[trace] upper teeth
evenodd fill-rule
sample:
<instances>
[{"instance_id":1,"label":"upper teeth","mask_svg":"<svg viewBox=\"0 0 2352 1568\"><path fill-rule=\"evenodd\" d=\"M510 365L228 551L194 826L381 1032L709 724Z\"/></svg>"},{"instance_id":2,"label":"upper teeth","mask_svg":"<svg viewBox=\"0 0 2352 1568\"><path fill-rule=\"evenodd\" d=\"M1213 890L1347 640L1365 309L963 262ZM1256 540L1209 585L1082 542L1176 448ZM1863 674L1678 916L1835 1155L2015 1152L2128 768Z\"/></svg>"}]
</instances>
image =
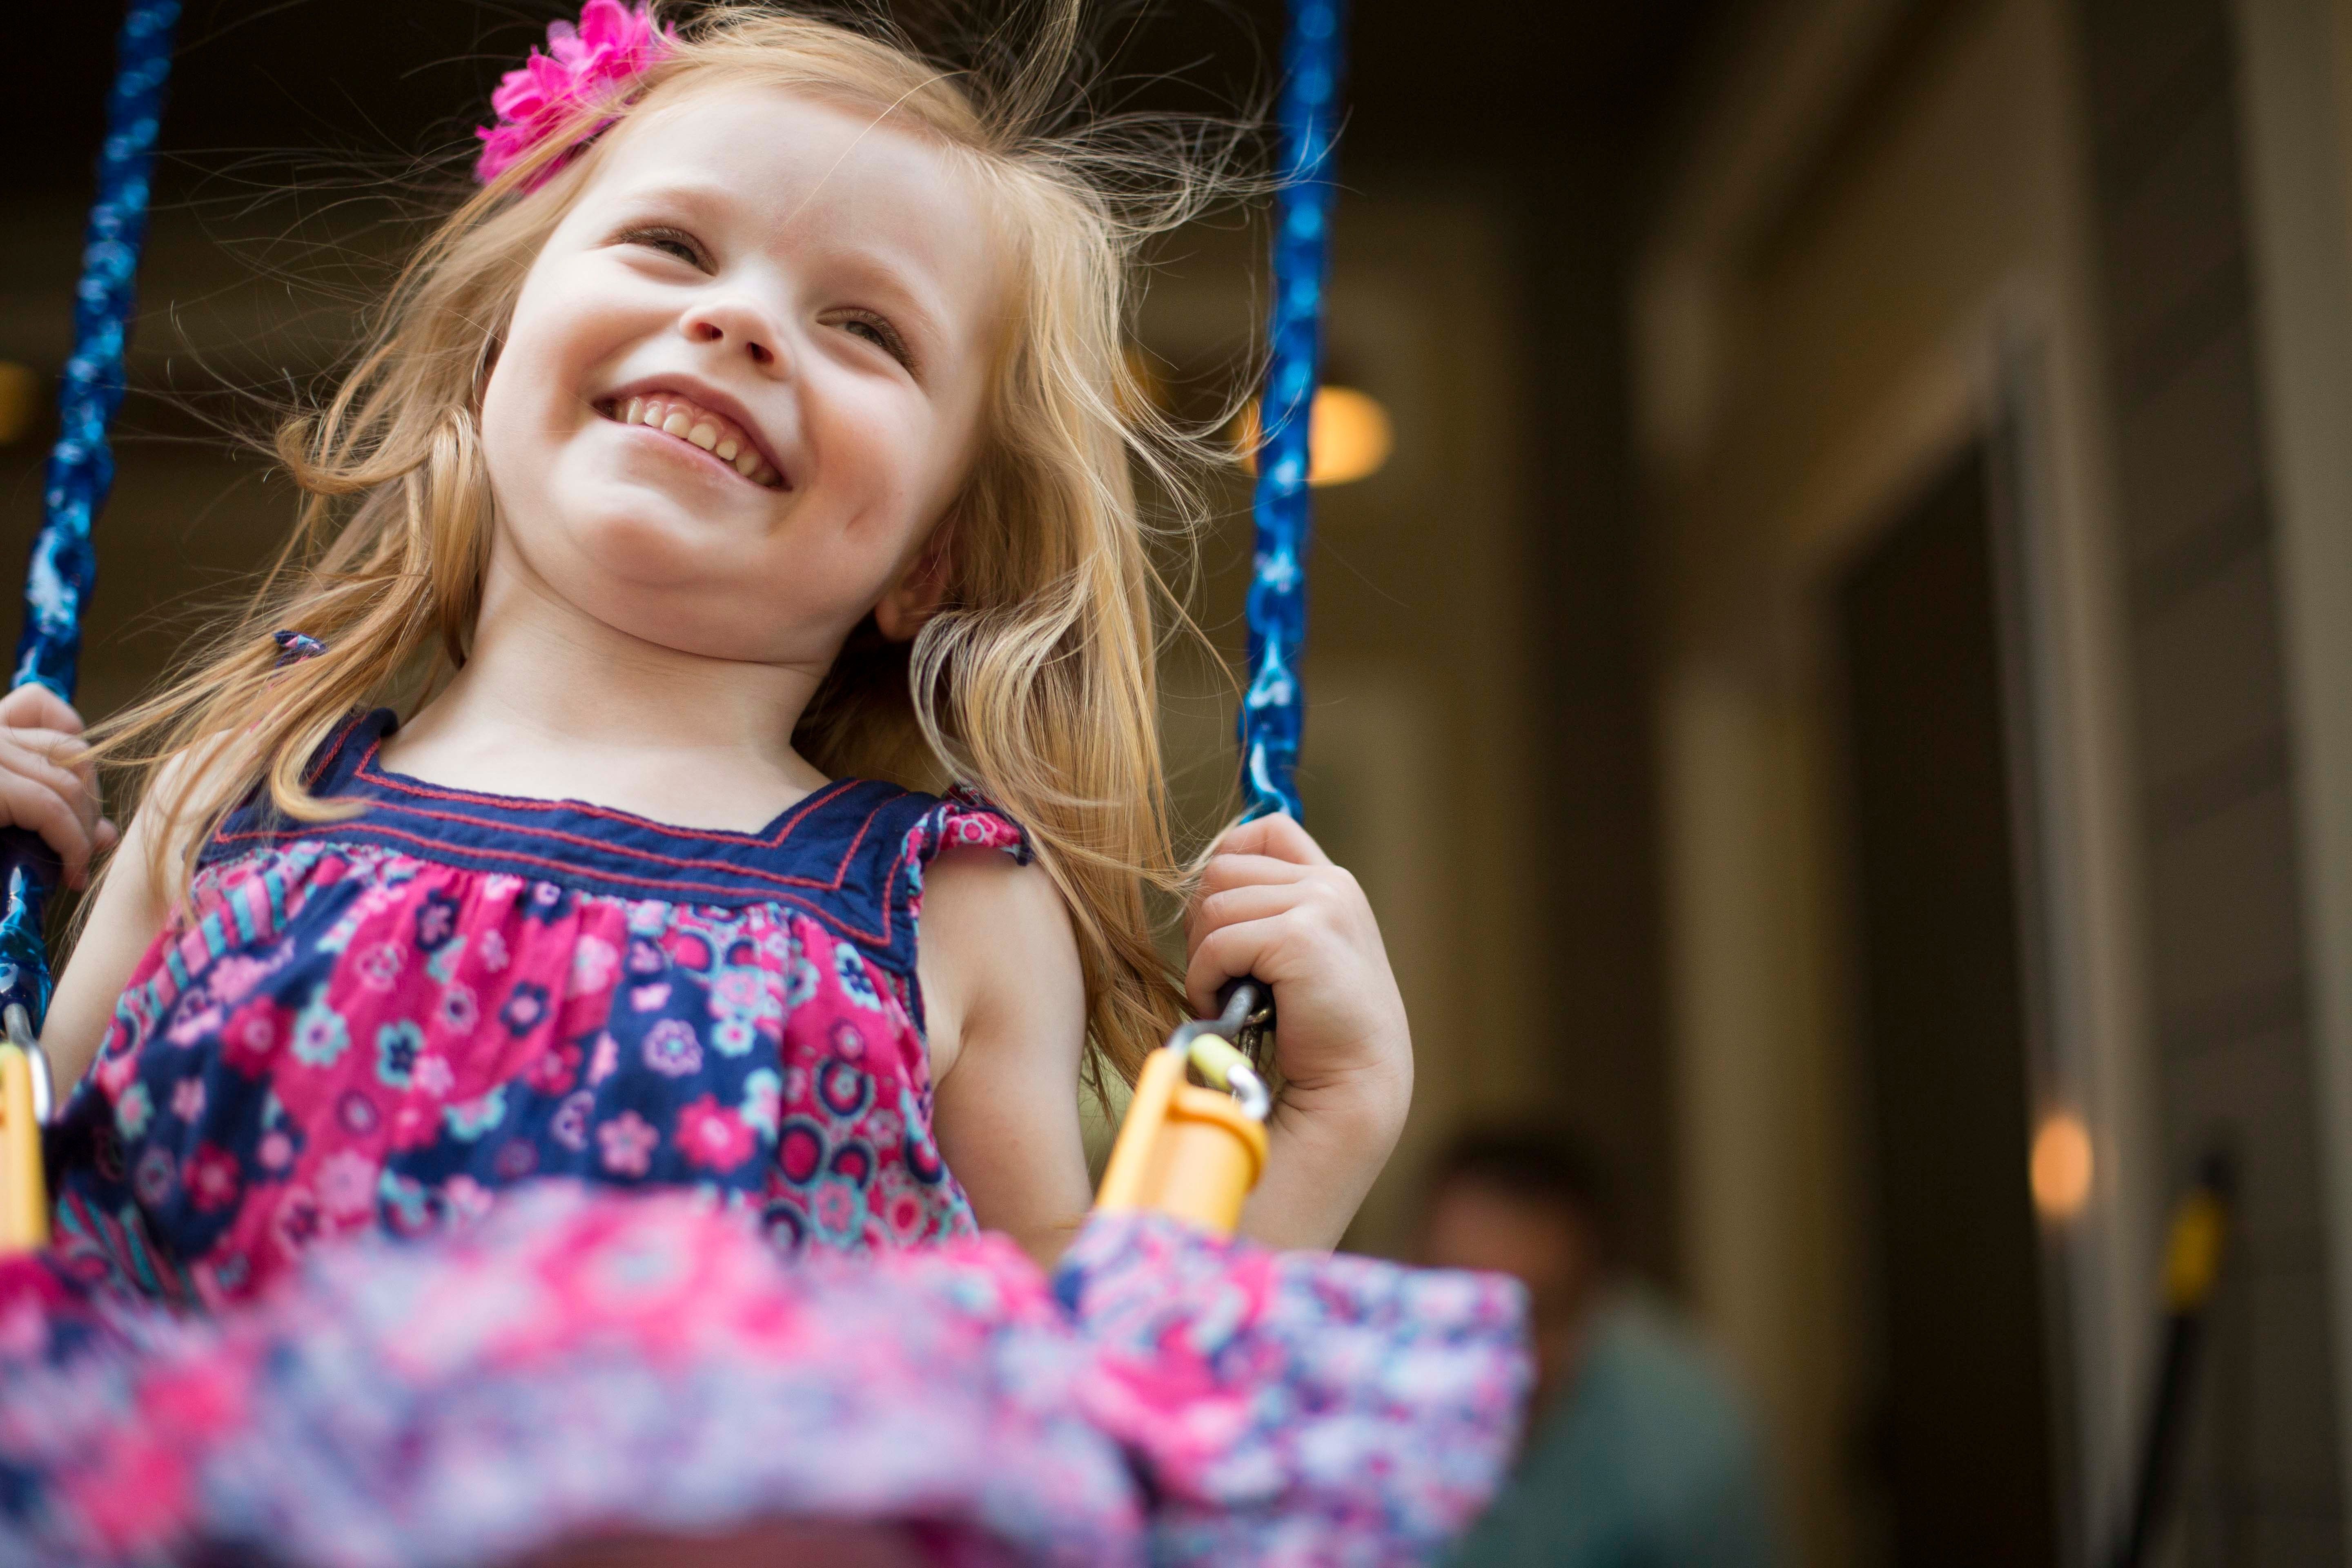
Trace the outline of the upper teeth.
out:
<instances>
[{"instance_id":1,"label":"upper teeth","mask_svg":"<svg viewBox=\"0 0 2352 1568\"><path fill-rule=\"evenodd\" d=\"M782 475L761 457L746 434L728 419L675 394L658 393L632 396L611 416L625 424L641 424L681 438L727 462L751 481L772 488L780 486Z\"/></svg>"}]
</instances>

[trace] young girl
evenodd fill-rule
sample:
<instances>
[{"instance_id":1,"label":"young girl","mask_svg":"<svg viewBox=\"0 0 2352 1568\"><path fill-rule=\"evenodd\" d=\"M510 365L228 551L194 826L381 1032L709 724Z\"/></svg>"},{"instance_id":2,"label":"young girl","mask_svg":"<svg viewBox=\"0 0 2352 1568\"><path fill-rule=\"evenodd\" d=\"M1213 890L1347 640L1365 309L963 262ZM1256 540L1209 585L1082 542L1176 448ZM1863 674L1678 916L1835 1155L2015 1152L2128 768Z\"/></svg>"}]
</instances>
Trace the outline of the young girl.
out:
<instances>
[{"instance_id":1,"label":"young girl","mask_svg":"<svg viewBox=\"0 0 2352 1568\"><path fill-rule=\"evenodd\" d=\"M1052 66L990 95L877 38L789 15L730 6L677 28L592 0L580 28L507 79L471 196L402 274L367 351L324 413L287 427L278 449L307 498L299 528L245 618L184 675L113 724L103 750L155 770L58 985L44 1038L72 1096L55 1144L59 1242L86 1267L159 1295L219 1303L251 1295L317 1240L375 1226L416 1232L472 1215L528 1178L697 1188L793 1245L864 1252L993 1228L1049 1259L1089 1204L1077 1101L1081 1078L1130 1073L1175 1018L1244 973L1275 987L1282 1090L1246 1234L1282 1247L1329 1247L1387 1156L1410 1097L1407 1027L1368 905L1294 823L1268 818L1227 834L1192 897L1183 993L1162 976L1144 889L1178 887L1154 735L1155 569L1130 468L1181 481L1122 368L1135 150L1040 130ZM35 688L0 702L7 819L42 831L78 875L108 843L69 710Z\"/></svg>"},{"instance_id":2,"label":"young girl","mask_svg":"<svg viewBox=\"0 0 2352 1568\"><path fill-rule=\"evenodd\" d=\"M1036 129L1067 26L1027 79L991 96L869 35L738 5L669 29L593 0L498 94L483 181L407 267L354 374L279 449L308 498L299 530L241 625L89 753L66 706L36 689L0 700L0 801L82 876L114 838L90 787L93 754L153 766L48 1014L44 1038L72 1093L51 1142L57 1246L0 1265L0 1561L487 1563L609 1531L719 1532L706 1547L845 1561L843 1525L897 1562L1419 1562L1483 1501L1510 1449L1518 1311L1508 1285L1211 1239L1157 1215L1083 1216L1080 1081L1131 1072L1175 1018L1244 973L1275 988L1282 1089L1246 1232L1285 1248L1329 1247L1391 1147L1411 1089L1406 1025L1365 900L1293 822L1272 817L1231 831L1191 889L1183 984L1161 973L1144 889L1187 888L1171 848L1154 738L1155 574L1129 466L1183 493L1120 367L1137 149ZM725 1534L778 1516L815 1522L796 1538ZM1051 1282L982 1226L1058 1264Z\"/></svg>"}]
</instances>

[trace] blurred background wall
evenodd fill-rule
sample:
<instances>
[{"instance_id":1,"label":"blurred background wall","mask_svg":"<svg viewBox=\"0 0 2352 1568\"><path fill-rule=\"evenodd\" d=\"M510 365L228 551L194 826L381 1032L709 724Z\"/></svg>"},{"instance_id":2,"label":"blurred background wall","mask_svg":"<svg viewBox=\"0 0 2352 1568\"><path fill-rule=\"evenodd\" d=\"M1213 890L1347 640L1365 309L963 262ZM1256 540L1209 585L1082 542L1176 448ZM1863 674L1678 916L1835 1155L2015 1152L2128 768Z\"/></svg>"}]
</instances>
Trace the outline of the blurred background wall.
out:
<instances>
[{"instance_id":1,"label":"blurred background wall","mask_svg":"<svg viewBox=\"0 0 2352 1568\"><path fill-rule=\"evenodd\" d=\"M1699 86L1637 268L1638 395L1662 617L1655 648L1690 1284L1778 1416L1800 1531L1818 1553L1918 1561L2084 1559L2113 1531L2147 1419L2159 1213L2205 1150L2229 1150L2242 1173L2239 1226L2210 1330L2174 1550L2199 1563L2341 1559L2341 1206L2326 1201L2342 1151L2342 1005L2322 976L2334 909L2321 850L2352 800L2330 749L2342 658L2332 608L2306 607L2298 647L2282 585L2338 574L2340 426L2327 426L2342 339L2341 16L2316 6L1988 3L1790 6L1754 12ZM2029 1160L2087 1133L2087 1183L2035 1192ZM2297 106L2266 147L2249 106ZM2325 273L2294 301L2280 282L2299 263ZM2298 400L2328 436L2292 446ZM2282 375L2299 351L2318 384Z\"/></svg>"},{"instance_id":2,"label":"blurred background wall","mask_svg":"<svg viewBox=\"0 0 2352 1568\"><path fill-rule=\"evenodd\" d=\"M1396 438L1378 473L1319 491L1307 788L1311 825L1371 893L1412 1012L1421 1073L1414 1121L1350 1244L1408 1251L1423 1164L1456 1127L1503 1117L1577 1131L1611 1169L1630 1266L1686 1302L1759 1412L1794 1562L2086 1563L2105 1554L2136 1468L2159 1344L2164 1212L2209 1149L2235 1158L2239 1212L2197 1384L2169 1561L2217 1564L2343 1562L2352 1344L2352 0L1472 0L1446 11L1360 0L1329 329L1330 379L1379 400ZM411 160L464 142L491 83L559 9L544 3L190 0L84 689L100 714L154 678L193 622L281 536L292 499L258 454L227 440L334 364L436 181ZM47 386L66 354L71 281L115 15L95 3L28 11L0 94L0 357ZM1241 216L1177 237L1158 254L1137 345L1181 403L1213 405L1245 370L1261 300L1260 235ZM1173 0L1104 16L1118 90L1139 105L1231 108L1266 84L1276 6ZM1228 808L1231 689L1206 659L1176 660L1166 720L1182 802L1202 833ZM1247 553L1246 479L1234 475L1202 552L1202 616L1232 655ZM0 449L0 530L12 558L32 531L53 408L39 390Z\"/></svg>"}]
</instances>

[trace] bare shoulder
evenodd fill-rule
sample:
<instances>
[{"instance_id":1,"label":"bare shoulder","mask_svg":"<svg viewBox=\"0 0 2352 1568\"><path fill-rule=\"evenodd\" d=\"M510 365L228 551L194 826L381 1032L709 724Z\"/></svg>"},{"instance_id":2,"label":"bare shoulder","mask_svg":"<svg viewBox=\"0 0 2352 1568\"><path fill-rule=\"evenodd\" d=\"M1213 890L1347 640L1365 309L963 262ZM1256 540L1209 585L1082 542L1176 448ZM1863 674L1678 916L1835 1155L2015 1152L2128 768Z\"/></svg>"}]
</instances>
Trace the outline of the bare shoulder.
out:
<instances>
[{"instance_id":1,"label":"bare shoulder","mask_svg":"<svg viewBox=\"0 0 2352 1568\"><path fill-rule=\"evenodd\" d=\"M191 750L157 764L137 809L92 890L91 900L58 984L41 1034L62 1087L77 1081L95 1057L110 1022L118 1000L146 951L167 923L170 912L168 868L184 849L184 839L166 838L162 822L207 759Z\"/></svg>"},{"instance_id":2,"label":"bare shoulder","mask_svg":"<svg viewBox=\"0 0 2352 1568\"><path fill-rule=\"evenodd\" d=\"M1024 863L996 848L960 846L944 848L925 870L924 891L927 921L940 908L951 906L961 910L985 910L1055 924L1066 934L1070 929L1069 912L1050 875L1035 861Z\"/></svg>"},{"instance_id":3,"label":"bare shoulder","mask_svg":"<svg viewBox=\"0 0 2352 1568\"><path fill-rule=\"evenodd\" d=\"M155 764L142 793L132 822L132 833L142 834L151 846L169 823L173 828L173 841L166 847L172 853L185 850L180 821L186 815L181 808L215 789L229 787L228 781L254 767L257 759L250 736L241 732L228 731L205 738Z\"/></svg>"},{"instance_id":4,"label":"bare shoulder","mask_svg":"<svg viewBox=\"0 0 2352 1568\"><path fill-rule=\"evenodd\" d=\"M926 871L918 963L935 1081L946 1079L970 1041L1020 1036L1067 1012L1083 1034L1084 979L1071 912L1051 877L1035 863L1022 865L999 850L954 847L942 852Z\"/></svg>"}]
</instances>

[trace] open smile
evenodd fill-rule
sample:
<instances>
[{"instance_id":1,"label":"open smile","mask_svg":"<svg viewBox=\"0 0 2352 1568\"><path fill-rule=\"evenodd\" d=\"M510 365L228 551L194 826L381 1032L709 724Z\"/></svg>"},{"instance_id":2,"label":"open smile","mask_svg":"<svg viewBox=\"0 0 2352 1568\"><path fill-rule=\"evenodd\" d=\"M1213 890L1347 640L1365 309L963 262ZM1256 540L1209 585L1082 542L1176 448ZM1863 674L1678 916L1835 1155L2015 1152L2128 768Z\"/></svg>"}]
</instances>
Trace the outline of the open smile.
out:
<instances>
[{"instance_id":1,"label":"open smile","mask_svg":"<svg viewBox=\"0 0 2352 1568\"><path fill-rule=\"evenodd\" d=\"M752 436L736 421L678 393L665 389L606 399L593 405L599 416L620 424L639 426L701 450L734 470L740 477L764 489L790 489L780 468L762 453Z\"/></svg>"}]
</instances>

